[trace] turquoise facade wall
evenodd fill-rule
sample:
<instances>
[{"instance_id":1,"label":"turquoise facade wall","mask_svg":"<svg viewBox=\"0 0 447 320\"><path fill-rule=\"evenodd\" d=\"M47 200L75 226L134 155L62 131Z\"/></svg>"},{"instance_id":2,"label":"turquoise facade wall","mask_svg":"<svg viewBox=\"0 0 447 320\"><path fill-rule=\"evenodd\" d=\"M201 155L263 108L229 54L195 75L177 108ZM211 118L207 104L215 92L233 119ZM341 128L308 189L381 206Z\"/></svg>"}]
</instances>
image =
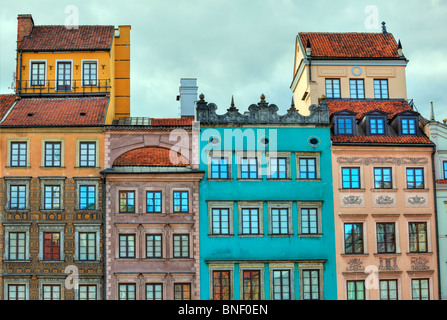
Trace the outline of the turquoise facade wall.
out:
<instances>
[{"instance_id":1,"label":"turquoise facade wall","mask_svg":"<svg viewBox=\"0 0 447 320\"><path fill-rule=\"evenodd\" d=\"M213 271L228 270L230 277L230 299L243 300L243 270L260 270L260 298L265 300L276 299L301 299L308 296L309 286L305 290L302 270L319 270L318 289L314 286L312 292L318 291L319 299L336 299L336 269L331 154L330 129L324 126L302 126L289 124L277 126L200 126L200 146L201 154L200 169L206 172L200 184L200 272L201 299L213 299L213 293L219 292L222 281L213 281ZM222 150L231 160L231 178L227 180L211 178L211 167L206 159L210 158L209 154L217 150ZM241 209L251 205L260 209L260 235L242 235ZM255 180L247 180L241 179L240 157L244 155L244 151L258 151L259 178ZM214 235L212 228L212 208L231 206L230 219L230 233L225 235ZM288 224L291 228L287 234L272 234L272 209L278 207L290 209ZM300 214L301 208L314 207L319 209L317 217L319 228L317 234L304 234L300 231L303 224ZM288 160L287 179L270 179L268 157L276 150L278 158L283 156ZM299 166L299 158L314 157L317 161L317 174L319 179L300 179ZM282 281L290 281L289 289L277 284ZM286 270L287 277L279 279L280 270ZM217 137L219 141L215 145L210 141L210 137ZM265 147L262 139L267 137L270 143ZM312 137L317 138L314 145L309 142ZM246 287L250 287L249 280L245 279Z\"/></svg>"}]
</instances>

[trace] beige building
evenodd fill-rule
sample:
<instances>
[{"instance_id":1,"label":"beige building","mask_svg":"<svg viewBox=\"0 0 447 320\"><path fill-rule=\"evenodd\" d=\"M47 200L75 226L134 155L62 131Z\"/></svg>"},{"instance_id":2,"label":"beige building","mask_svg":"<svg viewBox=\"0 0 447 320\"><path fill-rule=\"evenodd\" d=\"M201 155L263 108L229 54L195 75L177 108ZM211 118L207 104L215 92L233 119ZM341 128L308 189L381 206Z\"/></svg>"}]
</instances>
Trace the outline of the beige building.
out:
<instances>
[{"instance_id":1,"label":"beige building","mask_svg":"<svg viewBox=\"0 0 447 320\"><path fill-rule=\"evenodd\" d=\"M311 104L326 101L329 107L332 126L332 150L335 228L337 259L337 282L338 300L415 300L438 299L438 272L435 205L432 156L433 144L420 128L419 115L407 100L405 78L406 59L403 55L401 46L385 28L382 33L301 33L297 38L294 78L292 85L296 103L301 110Z\"/></svg>"}]
</instances>

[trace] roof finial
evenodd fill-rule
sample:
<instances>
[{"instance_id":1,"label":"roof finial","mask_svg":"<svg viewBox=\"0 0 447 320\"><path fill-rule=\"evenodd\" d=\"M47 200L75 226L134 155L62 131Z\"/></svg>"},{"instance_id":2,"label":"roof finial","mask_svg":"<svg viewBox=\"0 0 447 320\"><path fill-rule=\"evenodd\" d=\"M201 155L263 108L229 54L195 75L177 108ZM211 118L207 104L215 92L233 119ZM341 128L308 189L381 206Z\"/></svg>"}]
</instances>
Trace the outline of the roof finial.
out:
<instances>
[{"instance_id":1,"label":"roof finial","mask_svg":"<svg viewBox=\"0 0 447 320\"><path fill-rule=\"evenodd\" d=\"M289 110L291 111L295 111L298 109L295 108L294 97L292 96L291 108L290 106Z\"/></svg>"},{"instance_id":2,"label":"roof finial","mask_svg":"<svg viewBox=\"0 0 447 320\"><path fill-rule=\"evenodd\" d=\"M238 109L236 108L234 103L234 99L233 95L232 95L230 107L228 110L229 111L238 111Z\"/></svg>"},{"instance_id":3,"label":"roof finial","mask_svg":"<svg viewBox=\"0 0 447 320\"><path fill-rule=\"evenodd\" d=\"M385 24L386 24L384 20L382 23L382 30L383 34L387 34L387 30Z\"/></svg>"},{"instance_id":4,"label":"roof finial","mask_svg":"<svg viewBox=\"0 0 447 320\"><path fill-rule=\"evenodd\" d=\"M434 112L433 101L431 101L431 108L430 117L430 121L435 121L435 116Z\"/></svg>"}]
</instances>

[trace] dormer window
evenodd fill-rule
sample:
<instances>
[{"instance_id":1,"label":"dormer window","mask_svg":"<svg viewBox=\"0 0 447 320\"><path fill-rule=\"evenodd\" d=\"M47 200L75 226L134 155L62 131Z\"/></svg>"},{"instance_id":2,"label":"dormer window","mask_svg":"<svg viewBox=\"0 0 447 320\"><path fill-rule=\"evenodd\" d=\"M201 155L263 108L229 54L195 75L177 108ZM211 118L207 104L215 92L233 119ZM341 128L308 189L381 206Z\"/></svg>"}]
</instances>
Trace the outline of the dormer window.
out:
<instances>
[{"instance_id":1,"label":"dormer window","mask_svg":"<svg viewBox=\"0 0 447 320\"><path fill-rule=\"evenodd\" d=\"M416 118L412 117L404 117L406 118L401 118L401 131L402 135L416 135L417 122Z\"/></svg>"},{"instance_id":2,"label":"dormer window","mask_svg":"<svg viewBox=\"0 0 447 320\"><path fill-rule=\"evenodd\" d=\"M352 112L348 110L344 110L334 114L334 134L337 135L355 135L356 133L356 122L355 113Z\"/></svg>"},{"instance_id":3,"label":"dormer window","mask_svg":"<svg viewBox=\"0 0 447 320\"><path fill-rule=\"evenodd\" d=\"M373 135L384 135L385 133L385 119L382 117L370 117L369 120L370 130L370 134Z\"/></svg>"}]
</instances>

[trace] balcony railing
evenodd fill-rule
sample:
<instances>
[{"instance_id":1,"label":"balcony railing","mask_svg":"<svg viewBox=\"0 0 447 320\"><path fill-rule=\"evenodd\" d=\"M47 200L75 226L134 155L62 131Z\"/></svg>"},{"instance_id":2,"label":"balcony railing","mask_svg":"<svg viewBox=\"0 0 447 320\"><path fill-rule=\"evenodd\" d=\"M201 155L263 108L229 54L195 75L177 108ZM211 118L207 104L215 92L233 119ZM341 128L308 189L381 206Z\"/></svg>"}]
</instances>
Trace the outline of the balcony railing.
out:
<instances>
[{"instance_id":1,"label":"balcony railing","mask_svg":"<svg viewBox=\"0 0 447 320\"><path fill-rule=\"evenodd\" d=\"M101 79L97 80L30 80L17 81L17 94L24 96L52 96L83 95L89 96L94 95L105 95L110 93L111 85L110 79Z\"/></svg>"}]
</instances>

